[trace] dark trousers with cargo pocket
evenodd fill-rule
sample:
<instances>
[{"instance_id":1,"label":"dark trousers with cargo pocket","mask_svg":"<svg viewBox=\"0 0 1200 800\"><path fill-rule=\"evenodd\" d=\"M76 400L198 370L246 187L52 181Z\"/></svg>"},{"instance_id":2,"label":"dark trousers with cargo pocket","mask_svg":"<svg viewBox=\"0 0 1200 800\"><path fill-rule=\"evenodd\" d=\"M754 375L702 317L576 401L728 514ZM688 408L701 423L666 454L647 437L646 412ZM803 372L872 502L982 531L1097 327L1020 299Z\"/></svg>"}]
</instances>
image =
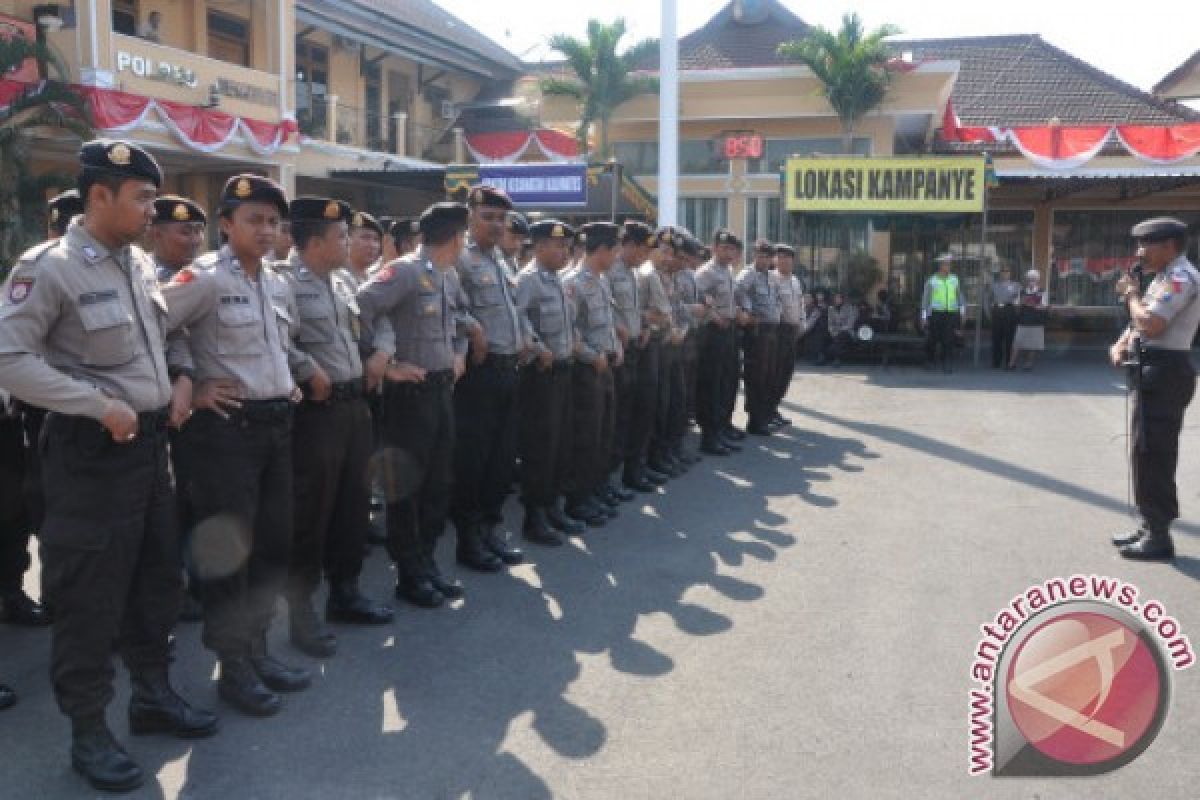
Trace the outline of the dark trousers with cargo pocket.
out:
<instances>
[{"instance_id":1,"label":"dark trousers with cargo pocket","mask_svg":"<svg viewBox=\"0 0 1200 800\"><path fill-rule=\"evenodd\" d=\"M191 466L190 489L196 524L189 541L188 564L198 581L199 595L204 607L203 643L222 659L247 657L260 645L273 616L276 600L285 589L293 531L292 408L284 399L237 411L225 419L210 411L198 411L186 425L182 439Z\"/></svg>"},{"instance_id":2,"label":"dark trousers with cargo pocket","mask_svg":"<svg viewBox=\"0 0 1200 800\"><path fill-rule=\"evenodd\" d=\"M465 525L501 522L503 505L513 483L517 446L517 385L516 356L489 355L481 365L471 365L454 389L455 424L454 485L450 513L460 533Z\"/></svg>"},{"instance_id":3,"label":"dark trousers with cargo pocket","mask_svg":"<svg viewBox=\"0 0 1200 800\"><path fill-rule=\"evenodd\" d=\"M1179 440L1186 411L1195 393L1196 375L1188 351L1144 351L1140 379L1135 375L1132 427L1132 459L1135 502L1144 523L1149 529L1165 531L1179 515L1175 475L1178 460Z\"/></svg>"},{"instance_id":4,"label":"dark trousers with cargo pocket","mask_svg":"<svg viewBox=\"0 0 1200 800\"><path fill-rule=\"evenodd\" d=\"M178 614L182 591L175 503L169 474L165 415L140 415L138 436L132 442L116 444L107 430L91 419L51 414L46 419L41 451L46 509L41 535L45 585L56 601L50 671L58 706L69 718L80 719L100 717L113 697L113 652L118 651L132 675L167 669L168 638Z\"/></svg>"},{"instance_id":5,"label":"dark trousers with cargo pocket","mask_svg":"<svg viewBox=\"0 0 1200 800\"><path fill-rule=\"evenodd\" d=\"M523 367L520 372L519 401L522 411L518 422L519 450L521 461L521 499L526 506L545 508L555 504L564 490L572 451L572 367L569 361L563 359L544 370L535 364Z\"/></svg>"},{"instance_id":6,"label":"dark trousers with cargo pocket","mask_svg":"<svg viewBox=\"0 0 1200 800\"><path fill-rule=\"evenodd\" d=\"M572 459L565 492L569 505L575 505L584 501L594 494L606 480L610 455L609 445L613 433L614 406L613 376L611 368L599 372L592 364L576 363L572 369Z\"/></svg>"}]
</instances>

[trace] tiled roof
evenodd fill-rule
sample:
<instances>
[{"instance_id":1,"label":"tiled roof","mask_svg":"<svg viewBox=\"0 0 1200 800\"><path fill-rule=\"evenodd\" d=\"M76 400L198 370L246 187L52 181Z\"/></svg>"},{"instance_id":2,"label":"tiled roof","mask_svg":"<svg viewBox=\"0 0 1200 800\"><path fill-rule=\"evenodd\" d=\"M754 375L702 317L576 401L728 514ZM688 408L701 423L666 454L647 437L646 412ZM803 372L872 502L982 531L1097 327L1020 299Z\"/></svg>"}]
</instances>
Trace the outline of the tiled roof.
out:
<instances>
[{"instance_id":1,"label":"tiled roof","mask_svg":"<svg viewBox=\"0 0 1200 800\"><path fill-rule=\"evenodd\" d=\"M960 62L960 72L951 96L954 107L964 126L1001 126L1042 125L1055 116L1064 124L1161 124L1200 119L1200 114L1176 103L1160 100L1048 43L1036 34L900 41L891 42L896 51L911 52L915 61L952 60Z\"/></svg>"},{"instance_id":2,"label":"tiled roof","mask_svg":"<svg viewBox=\"0 0 1200 800\"><path fill-rule=\"evenodd\" d=\"M443 40L448 45L465 49L514 73L518 73L524 69L520 59L495 41L443 9L431 0L356 0L360 6L373 9L401 23Z\"/></svg>"},{"instance_id":3,"label":"tiled roof","mask_svg":"<svg viewBox=\"0 0 1200 800\"><path fill-rule=\"evenodd\" d=\"M778 56L776 51L780 44L800 38L808 32L809 26L777 0L732 0L702 27L679 39L680 66L681 70L703 70L778 66L792 63ZM643 68L654 70L658 69L657 54Z\"/></svg>"},{"instance_id":4,"label":"tiled roof","mask_svg":"<svg viewBox=\"0 0 1200 800\"><path fill-rule=\"evenodd\" d=\"M1168 93L1181 81L1200 65L1200 50L1197 50L1193 55L1169 73L1153 87L1153 92L1157 95L1162 95Z\"/></svg>"}]
</instances>

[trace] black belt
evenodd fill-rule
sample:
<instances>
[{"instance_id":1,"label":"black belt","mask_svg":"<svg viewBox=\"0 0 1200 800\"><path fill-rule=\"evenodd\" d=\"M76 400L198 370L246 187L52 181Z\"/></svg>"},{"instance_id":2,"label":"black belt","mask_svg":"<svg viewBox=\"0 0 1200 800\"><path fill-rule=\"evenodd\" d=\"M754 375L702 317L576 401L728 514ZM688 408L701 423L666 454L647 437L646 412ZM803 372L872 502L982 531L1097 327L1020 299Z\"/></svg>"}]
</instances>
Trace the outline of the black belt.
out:
<instances>
[{"instance_id":1,"label":"black belt","mask_svg":"<svg viewBox=\"0 0 1200 800\"><path fill-rule=\"evenodd\" d=\"M274 424L288 421L291 417L293 408L292 402L287 398L274 398L259 400L241 400L241 408L229 411L228 416L232 420L264 424Z\"/></svg>"},{"instance_id":2,"label":"black belt","mask_svg":"<svg viewBox=\"0 0 1200 800\"><path fill-rule=\"evenodd\" d=\"M363 397L364 393L363 381L360 379L333 383L330 394L329 401L333 402L344 401L352 401Z\"/></svg>"},{"instance_id":3,"label":"black belt","mask_svg":"<svg viewBox=\"0 0 1200 800\"><path fill-rule=\"evenodd\" d=\"M454 372L452 369L428 371L423 381L385 381L385 391L425 391L453 385L454 381Z\"/></svg>"},{"instance_id":4,"label":"black belt","mask_svg":"<svg viewBox=\"0 0 1200 800\"><path fill-rule=\"evenodd\" d=\"M166 431L169 421L169 413L167 409L138 412L136 432L139 436L147 437ZM107 431L101 422L89 417L61 414L54 412L47 412L47 422L53 424L60 424L65 423L80 426L98 428Z\"/></svg>"},{"instance_id":5,"label":"black belt","mask_svg":"<svg viewBox=\"0 0 1200 800\"><path fill-rule=\"evenodd\" d=\"M513 370L517 368L519 359L519 355L512 355L488 353L484 362L487 365L497 368Z\"/></svg>"}]
</instances>

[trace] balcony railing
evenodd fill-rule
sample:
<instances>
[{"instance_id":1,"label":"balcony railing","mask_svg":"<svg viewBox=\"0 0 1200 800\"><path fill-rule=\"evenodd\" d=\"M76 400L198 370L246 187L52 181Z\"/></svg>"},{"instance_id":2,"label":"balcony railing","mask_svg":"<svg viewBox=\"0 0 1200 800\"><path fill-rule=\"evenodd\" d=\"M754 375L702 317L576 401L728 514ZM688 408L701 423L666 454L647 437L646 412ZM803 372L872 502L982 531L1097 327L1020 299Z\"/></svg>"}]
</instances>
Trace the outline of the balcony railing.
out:
<instances>
[{"instance_id":1,"label":"balcony railing","mask_svg":"<svg viewBox=\"0 0 1200 800\"><path fill-rule=\"evenodd\" d=\"M424 125L414 122L406 115L394 115L371 111L334 101L329 97L316 97L312 103L298 103L297 122L301 133L312 138L378 152L397 153L407 156L445 162L453 161L455 157L454 141L445 128ZM405 146L398 147L402 140Z\"/></svg>"}]
</instances>

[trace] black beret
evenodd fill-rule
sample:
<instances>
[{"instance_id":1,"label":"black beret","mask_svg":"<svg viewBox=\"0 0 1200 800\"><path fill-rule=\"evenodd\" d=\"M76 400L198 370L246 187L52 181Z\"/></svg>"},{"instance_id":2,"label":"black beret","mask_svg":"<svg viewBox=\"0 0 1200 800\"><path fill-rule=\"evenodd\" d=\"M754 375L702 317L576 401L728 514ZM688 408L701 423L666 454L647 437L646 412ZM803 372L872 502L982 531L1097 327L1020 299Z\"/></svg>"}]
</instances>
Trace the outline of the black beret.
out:
<instances>
[{"instance_id":1,"label":"black beret","mask_svg":"<svg viewBox=\"0 0 1200 800\"><path fill-rule=\"evenodd\" d=\"M147 151L136 145L121 140L97 139L82 144L79 154L80 165L85 172L98 171L151 182L157 187L161 187L163 176L161 169L156 161Z\"/></svg>"},{"instance_id":2,"label":"black beret","mask_svg":"<svg viewBox=\"0 0 1200 800\"><path fill-rule=\"evenodd\" d=\"M702 255L703 251L703 245L694 236L687 232L684 232L684 251L688 256L698 257Z\"/></svg>"},{"instance_id":3,"label":"black beret","mask_svg":"<svg viewBox=\"0 0 1200 800\"><path fill-rule=\"evenodd\" d=\"M1146 220L1134 226L1131 231L1131 236L1138 241L1153 242L1168 240L1187 236L1188 226L1179 219L1167 217L1160 217Z\"/></svg>"},{"instance_id":4,"label":"black beret","mask_svg":"<svg viewBox=\"0 0 1200 800\"><path fill-rule=\"evenodd\" d=\"M528 236L530 232L530 226L524 215L516 211L509 211L506 220L506 227L508 231L522 236Z\"/></svg>"},{"instance_id":5,"label":"black beret","mask_svg":"<svg viewBox=\"0 0 1200 800\"><path fill-rule=\"evenodd\" d=\"M407 217L393 220L387 232L395 239L401 239L408 238L421 234L419 218L413 218Z\"/></svg>"},{"instance_id":6,"label":"black beret","mask_svg":"<svg viewBox=\"0 0 1200 800\"><path fill-rule=\"evenodd\" d=\"M613 222L591 222L581 227L582 234L586 237L585 241L595 247L615 247L618 242L619 228Z\"/></svg>"},{"instance_id":7,"label":"black beret","mask_svg":"<svg viewBox=\"0 0 1200 800\"><path fill-rule=\"evenodd\" d=\"M512 201L505 192L492 186L484 184L471 187L468 197L468 202L470 207L486 206L500 208L506 210L513 210Z\"/></svg>"},{"instance_id":8,"label":"black beret","mask_svg":"<svg viewBox=\"0 0 1200 800\"><path fill-rule=\"evenodd\" d=\"M671 226L667 226L658 231L656 240L659 245L669 245L677 250L681 250L684 246L685 241L683 233Z\"/></svg>"},{"instance_id":9,"label":"black beret","mask_svg":"<svg viewBox=\"0 0 1200 800\"><path fill-rule=\"evenodd\" d=\"M281 186L271 179L252 174L241 174L231 177L225 184L221 194L220 203L223 210L232 210L246 202L257 202L275 205L282 217L287 218L289 214L289 207L285 192Z\"/></svg>"},{"instance_id":10,"label":"black beret","mask_svg":"<svg viewBox=\"0 0 1200 800\"><path fill-rule=\"evenodd\" d=\"M366 212L360 211L353 211L349 222L351 228L367 228L374 231L381 236L384 234L384 229L380 222L372 215Z\"/></svg>"},{"instance_id":11,"label":"black beret","mask_svg":"<svg viewBox=\"0 0 1200 800\"><path fill-rule=\"evenodd\" d=\"M793 257L795 256L795 250L791 245L780 243L775 246L775 252L777 256L781 254Z\"/></svg>"},{"instance_id":12,"label":"black beret","mask_svg":"<svg viewBox=\"0 0 1200 800\"><path fill-rule=\"evenodd\" d=\"M774 252L774 246L768 241L764 239L758 239L755 243L754 248L755 252L772 253Z\"/></svg>"},{"instance_id":13,"label":"black beret","mask_svg":"<svg viewBox=\"0 0 1200 800\"><path fill-rule=\"evenodd\" d=\"M569 240L574 238L576 233L572 227L560 221L553 219L537 221L528 229L531 240L535 242L548 239L556 239Z\"/></svg>"},{"instance_id":14,"label":"black beret","mask_svg":"<svg viewBox=\"0 0 1200 800\"><path fill-rule=\"evenodd\" d=\"M63 231L72 218L84 211L81 197L77 189L69 189L55 196L47 204L49 224Z\"/></svg>"},{"instance_id":15,"label":"black beret","mask_svg":"<svg viewBox=\"0 0 1200 800\"><path fill-rule=\"evenodd\" d=\"M421 234L428 236L440 234L450 227L465 231L468 223L468 208L464 204L449 202L439 202L426 209L419 218L419 229Z\"/></svg>"},{"instance_id":16,"label":"black beret","mask_svg":"<svg viewBox=\"0 0 1200 800\"><path fill-rule=\"evenodd\" d=\"M290 202L288 216L294 221L327 221L331 222L342 221L349 223L354 212L347 203L332 198L313 196L300 196Z\"/></svg>"},{"instance_id":17,"label":"black beret","mask_svg":"<svg viewBox=\"0 0 1200 800\"><path fill-rule=\"evenodd\" d=\"M733 245L737 247L742 247L742 240L734 233L727 229L723 228L717 230L714 234L713 241L714 245Z\"/></svg>"},{"instance_id":18,"label":"black beret","mask_svg":"<svg viewBox=\"0 0 1200 800\"><path fill-rule=\"evenodd\" d=\"M199 222L207 225L207 215L201 207L193 201L185 197L170 195L162 195L155 200L155 216L152 224L161 224L175 222Z\"/></svg>"},{"instance_id":19,"label":"black beret","mask_svg":"<svg viewBox=\"0 0 1200 800\"><path fill-rule=\"evenodd\" d=\"M646 224L637 220L626 220L623 226L621 241L624 243L631 243L643 246L653 246L655 243L655 232Z\"/></svg>"}]
</instances>

